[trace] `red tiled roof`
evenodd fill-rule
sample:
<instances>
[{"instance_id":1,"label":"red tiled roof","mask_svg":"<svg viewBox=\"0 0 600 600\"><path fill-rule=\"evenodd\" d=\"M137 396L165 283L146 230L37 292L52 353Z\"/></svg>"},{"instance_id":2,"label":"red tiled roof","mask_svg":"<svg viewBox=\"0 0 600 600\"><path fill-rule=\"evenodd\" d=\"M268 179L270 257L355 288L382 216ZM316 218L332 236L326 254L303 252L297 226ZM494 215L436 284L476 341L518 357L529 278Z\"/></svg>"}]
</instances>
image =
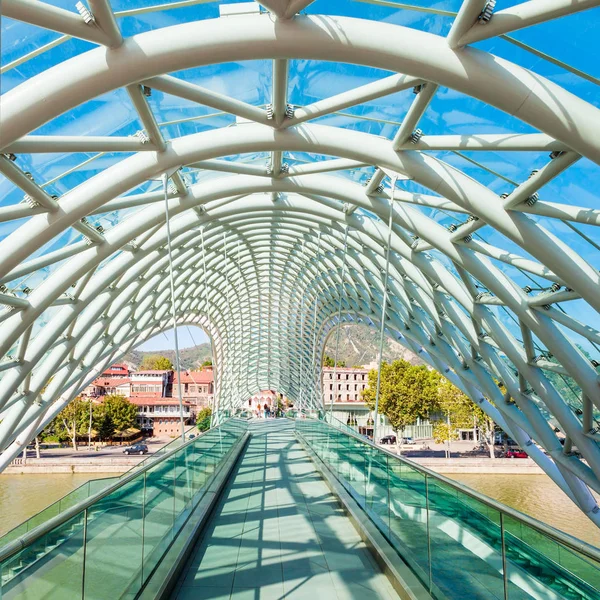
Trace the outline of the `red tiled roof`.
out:
<instances>
[{"instance_id":1,"label":"red tiled roof","mask_svg":"<svg viewBox=\"0 0 600 600\"><path fill-rule=\"evenodd\" d=\"M101 377L94 380L93 385L104 387L115 387L121 385L130 384L131 380L128 378L109 378Z\"/></svg>"},{"instance_id":2,"label":"red tiled roof","mask_svg":"<svg viewBox=\"0 0 600 600\"><path fill-rule=\"evenodd\" d=\"M145 405L150 406L165 405L170 406L175 405L179 406L179 402L177 399L167 398L154 398L134 397L130 397L129 401L138 406ZM183 403L184 406L191 406L190 402L184 400Z\"/></svg>"},{"instance_id":3,"label":"red tiled roof","mask_svg":"<svg viewBox=\"0 0 600 600\"><path fill-rule=\"evenodd\" d=\"M356 372L360 373L362 372L367 373L371 370L370 369L361 367L337 367L337 370L336 368L337 373L348 372ZM332 372L334 371L334 367L323 367L323 371Z\"/></svg>"},{"instance_id":4,"label":"red tiled roof","mask_svg":"<svg viewBox=\"0 0 600 600\"><path fill-rule=\"evenodd\" d=\"M116 370L128 372L128 368L126 364L122 363L116 363L112 365L109 368L105 369L104 373L110 373L116 371Z\"/></svg>"},{"instance_id":5,"label":"red tiled roof","mask_svg":"<svg viewBox=\"0 0 600 600\"><path fill-rule=\"evenodd\" d=\"M181 382L191 384L205 384L212 383L214 380L212 369L204 369L201 371L190 371L186 370L181 372ZM173 381L175 386L178 381L177 374L175 371Z\"/></svg>"}]
</instances>

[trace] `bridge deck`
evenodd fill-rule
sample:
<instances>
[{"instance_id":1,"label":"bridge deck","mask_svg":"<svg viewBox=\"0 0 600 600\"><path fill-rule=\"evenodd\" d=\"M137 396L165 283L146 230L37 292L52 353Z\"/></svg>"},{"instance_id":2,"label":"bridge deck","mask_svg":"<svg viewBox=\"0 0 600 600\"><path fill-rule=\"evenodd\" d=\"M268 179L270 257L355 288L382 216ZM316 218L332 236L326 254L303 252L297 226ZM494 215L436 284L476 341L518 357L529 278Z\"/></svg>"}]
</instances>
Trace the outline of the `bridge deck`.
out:
<instances>
[{"instance_id":1,"label":"bridge deck","mask_svg":"<svg viewBox=\"0 0 600 600\"><path fill-rule=\"evenodd\" d=\"M278 420L253 423L252 429L253 436L240 464L230 481L212 522L195 550L173 595L176 600L227 599L292 599L387 600L399 597L386 579L308 457L293 435L293 424Z\"/></svg>"}]
</instances>

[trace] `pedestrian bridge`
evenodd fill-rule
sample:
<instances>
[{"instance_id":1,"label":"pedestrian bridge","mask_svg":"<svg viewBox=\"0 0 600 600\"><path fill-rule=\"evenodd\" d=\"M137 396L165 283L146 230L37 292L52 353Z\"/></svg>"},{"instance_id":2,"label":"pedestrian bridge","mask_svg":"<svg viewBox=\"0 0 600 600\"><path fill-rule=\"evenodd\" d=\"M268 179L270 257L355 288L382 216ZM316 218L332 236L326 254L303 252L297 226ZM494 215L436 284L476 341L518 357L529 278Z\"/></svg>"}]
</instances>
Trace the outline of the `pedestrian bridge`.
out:
<instances>
[{"instance_id":1,"label":"pedestrian bridge","mask_svg":"<svg viewBox=\"0 0 600 600\"><path fill-rule=\"evenodd\" d=\"M83 0L3 0L0 129L0 472L109 366L149 339L172 329L177 353L177 327L200 326L211 340L215 378L214 428L196 441L177 443L119 479L87 485L9 534L0 554L2 598L109 598L262 595L332 597L391 596L449 598L596 598L597 551L375 447L326 417L320 361L332 333L338 349L342 324L359 322L378 331L380 363L386 336L407 348L454 384L523 449L596 527L600 525L600 256L598 184L600 109L593 103L600 80L593 75L599 0L531 0L496 9L494 0L447 0L441 3L382 0L263 0L258 2ZM267 388L286 394L305 418L257 425L234 417L254 393ZM184 399L178 390L182 428Z\"/></svg>"},{"instance_id":2,"label":"pedestrian bridge","mask_svg":"<svg viewBox=\"0 0 600 600\"><path fill-rule=\"evenodd\" d=\"M185 444L177 440L156 457L151 457L118 479L100 480L26 523L0 539L1 600L130 599L314 598L373 599L594 599L600 598L600 551L376 446L326 415L297 415L263 422L232 418Z\"/></svg>"}]
</instances>

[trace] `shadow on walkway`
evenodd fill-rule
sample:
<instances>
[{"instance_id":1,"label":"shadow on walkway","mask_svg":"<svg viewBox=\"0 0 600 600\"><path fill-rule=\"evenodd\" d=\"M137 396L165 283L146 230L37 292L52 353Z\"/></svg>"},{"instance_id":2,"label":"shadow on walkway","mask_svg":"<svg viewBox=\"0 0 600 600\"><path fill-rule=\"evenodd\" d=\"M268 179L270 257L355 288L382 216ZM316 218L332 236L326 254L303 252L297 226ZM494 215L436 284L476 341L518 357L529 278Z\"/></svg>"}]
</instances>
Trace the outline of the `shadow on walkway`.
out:
<instances>
[{"instance_id":1,"label":"shadow on walkway","mask_svg":"<svg viewBox=\"0 0 600 600\"><path fill-rule=\"evenodd\" d=\"M385 600L399 598L372 558L368 550L302 448L294 437L292 422L278 419L252 423L252 437L241 462L231 479L209 527L193 553L173 597L178 600L264 599L353 600Z\"/></svg>"}]
</instances>

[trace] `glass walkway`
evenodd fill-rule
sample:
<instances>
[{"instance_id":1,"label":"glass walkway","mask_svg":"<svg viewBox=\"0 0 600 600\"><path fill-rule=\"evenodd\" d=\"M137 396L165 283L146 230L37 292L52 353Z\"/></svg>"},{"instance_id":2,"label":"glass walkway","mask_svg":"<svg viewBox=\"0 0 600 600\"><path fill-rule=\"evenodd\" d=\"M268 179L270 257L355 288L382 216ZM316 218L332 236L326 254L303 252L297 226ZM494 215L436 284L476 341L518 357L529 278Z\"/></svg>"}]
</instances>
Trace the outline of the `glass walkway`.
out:
<instances>
[{"instance_id":1,"label":"glass walkway","mask_svg":"<svg viewBox=\"0 0 600 600\"><path fill-rule=\"evenodd\" d=\"M252 427L252 438L236 473L230 482L207 534L197 547L173 597L179 600L240 598L277 598L386 599L398 596L371 556L363 542L302 447L295 439L292 424L274 420L258 423Z\"/></svg>"},{"instance_id":2,"label":"glass walkway","mask_svg":"<svg viewBox=\"0 0 600 600\"><path fill-rule=\"evenodd\" d=\"M98 481L77 504L69 501L0 539L1 600L241 598L378 598L515 600L600 599L600 554L598 550L376 446L328 416L300 414L294 418L260 421L232 418L187 443L178 444L115 480L111 477L102 490Z\"/></svg>"}]
</instances>

